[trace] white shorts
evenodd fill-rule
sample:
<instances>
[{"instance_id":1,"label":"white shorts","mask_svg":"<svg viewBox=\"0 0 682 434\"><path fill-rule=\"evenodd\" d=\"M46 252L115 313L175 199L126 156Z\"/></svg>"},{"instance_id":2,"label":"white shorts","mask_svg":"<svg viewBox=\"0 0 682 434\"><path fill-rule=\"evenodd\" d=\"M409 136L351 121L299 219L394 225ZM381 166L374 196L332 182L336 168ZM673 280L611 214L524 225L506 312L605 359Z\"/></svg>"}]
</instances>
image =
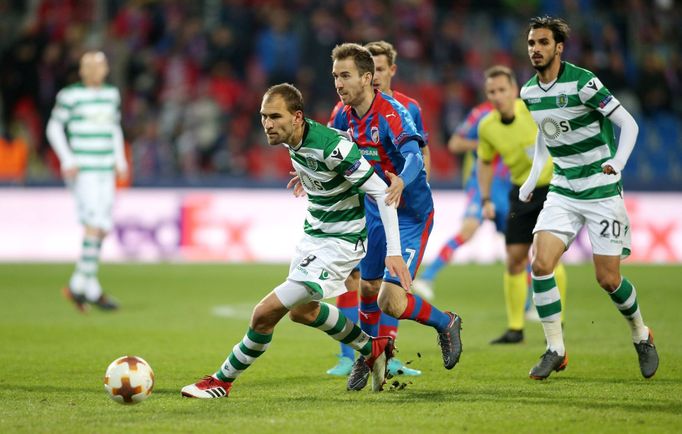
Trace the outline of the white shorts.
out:
<instances>
[{"instance_id":1,"label":"white shorts","mask_svg":"<svg viewBox=\"0 0 682 434\"><path fill-rule=\"evenodd\" d=\"M571 199L551 191L548 195L532 233L546 230L561 239L568 249L582 227L586 225L592 248L593 253L599 255L627 257L630 253L631 246L630 225L623 198L618 196L598 200L586 201Z\"/></svg>"},{"instance_id":2,"label":"white shorts","mask_svg":"<svg viewBox=\"0 0 682 434\"><path fill-rule=\"evenodd\" d=\"M76 201L77 212L81 224L92 227L108 231L112 228L113 223L112 218L112 214L115 191L115 174L111 171L87 171L85 172L79 172L72 186Z\"/></svg>"},{"instance_id":3,"label":"white shorts","mask_svg":"<svg viewBox=\"0 0 682 434\"><path fill-rule=\"evenodd\" d=\"M318 238L304 234L298 245L290 266L288 280L301 283L305 286L306 291L291 290L292 285L281 285L274 290L281 302L289 308L300 304L338 296L346 292L345 280L351 272L359 263L365 254L362 244L355 245L349 242L335 238Z\"/></svg>"}]
</instances>

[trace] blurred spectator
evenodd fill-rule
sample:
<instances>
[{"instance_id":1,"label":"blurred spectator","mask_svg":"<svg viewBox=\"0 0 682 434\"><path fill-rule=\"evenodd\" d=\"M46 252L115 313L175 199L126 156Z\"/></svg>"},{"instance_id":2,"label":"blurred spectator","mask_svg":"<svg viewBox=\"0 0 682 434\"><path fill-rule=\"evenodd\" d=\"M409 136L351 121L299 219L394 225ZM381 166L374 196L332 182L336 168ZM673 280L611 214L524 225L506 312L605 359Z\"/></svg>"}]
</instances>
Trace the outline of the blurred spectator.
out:
<instances>
[{"instance_id":1,"label":"blurred spectator","mask_svg":"<svg viewBox=\"0 0 682 434\"><path fill-rule=\"evenodd\" d=\"M29 147L26 141L21 136L14 136L8 132L0 135L0 182L7 183L23 184L25 179L29 153Z\"/></svg>"},{"instance_id":2,"label":"blurred spectator","mask_svg":"<svg viewBox=\"0 0 682 434\"><path fill-rule=\"evenodd\" d=\"M270 84L286 81L296 84L305 95L308 115L324 123L337 100L330 74L330 51L337 43L384 39L393 43L402 54L397 61L402 72L395 88L408 90L423 101L424 117L429 120L430 143L435 152L444 151L447 139L469 109L484 97L478 93L484 70L493 63L511 66L522 83L534 73L527 60L525 32L529 17L546 13L564 16L572 27L570 51L563 54L568 61L589 66L636 116L643 130L632 158L633 177L628 177L628 188L682 188L682 182L660 185L650 174L657 173L674 181L681 178L671 171L682 166L682 134L678 132L682 110L682 3L669 1L613 0L486 0L453 2L438 0L344 0L283 2L279 0L217 0L198 2L175 0L34 0L30 2L0 2L0 43L1 127L18 122L26 132L25 141L37 154L27 182L57 182L59 175L42 133L58 89L78 80L77 61L86 48L102 48L110 57L111 79L122 91L123 129L132 146L134 184L226 182L238 176L259 180L287 178L286 168L276 158L264 157L260 122L257 113L262 93ZM455 185L460 178L455 158L445 153L431 177L434 185ZM636 155L656 155L649 161Z\"/></svg>"}]
</instances>

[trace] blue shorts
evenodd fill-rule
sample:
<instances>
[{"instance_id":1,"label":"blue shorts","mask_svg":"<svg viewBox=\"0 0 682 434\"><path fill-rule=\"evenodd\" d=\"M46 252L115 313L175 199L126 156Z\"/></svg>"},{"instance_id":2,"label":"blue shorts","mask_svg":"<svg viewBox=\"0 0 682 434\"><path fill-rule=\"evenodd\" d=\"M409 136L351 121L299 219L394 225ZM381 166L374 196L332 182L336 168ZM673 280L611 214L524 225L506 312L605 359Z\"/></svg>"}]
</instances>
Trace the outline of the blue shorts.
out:
<instances>
[{"instance_id":1,"label":"blue shorts","mask_svg":"<svg viewBox=\"0 0 682 434\"><path fill-rule=\"evenodd\" d=\"M502 179L498 177L494 177L491 187L491 199L495 206L496 213L494 221L498 232L505 233L506 229L506 220L510 208L509 199L509 195L512 185L508 179ZM471 177L465 186L465 190L467 197L467 203L464 215L465 218L476 218L480 223L483 219L482 214L481 194L476 177Z\"/></svg>"},{"instance_id":2,"label":"blue shorts","mask_svg":"<svg viewBox=\"0 0 682 434\"><path fill-rule=\"evenodd\" d=\"M360 263L361 276L363 280L373 280L381 278L385 281L400 285L399 279L390 275L385 267L386 247L385 233L376 204L365 200L368 236L366 246L366 255ZM398 215L402 254L413 278L415 277L423 256L429 236L433 226L433 210L422 220L416 219L413 215L407 212L402 212L398 209Z\"/></svg>"}]
</instances>

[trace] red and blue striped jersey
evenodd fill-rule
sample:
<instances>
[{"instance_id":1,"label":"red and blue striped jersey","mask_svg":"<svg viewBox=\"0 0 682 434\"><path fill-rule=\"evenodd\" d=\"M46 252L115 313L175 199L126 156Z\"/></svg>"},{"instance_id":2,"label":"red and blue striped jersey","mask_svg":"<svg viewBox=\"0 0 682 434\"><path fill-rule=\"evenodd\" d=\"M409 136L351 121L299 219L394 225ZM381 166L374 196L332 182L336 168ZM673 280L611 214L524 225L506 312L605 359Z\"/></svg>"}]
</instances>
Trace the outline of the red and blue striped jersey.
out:
<instances>
[{"instance_id":1,"label":"red and blue striped jersey","mask_svg":"<svg viewBox=\"0 0 682 434\"><path fill-rule=\"evenodd\" d=\"M423 143L420 143L420 147L426 146L428 142L428 135L423 122L422 110L418 102L414 99L404 94L397 91L393 91L393 97L407 109L411 116L414 122L418 132L419 132L423 139Z\"/></svg>"},{"instance_id":2,"label":"red and blue striped jersey","mask_svg":"<svg viewBox=\"0 0 682 434\"><path fill-rule=\"evenodd\" d=\"M420 146L424 146L424 139L417 129L415 123L407 109L395 99L385 94L375 90L375 96L369 110L363 117L359 118L351 106L338 104L333 111L328 126L348 132L364 156L374 168L376 173L389 183L383 171L387 171L397 174L401 172L404 166L405 160L399 149L402 144L414 139ZM426 180L426 172L422 169L417 177L403 190L400 208L410 212L419 219L427 215L433 210L433 203L430 188Z\"/></svg>"}]
</instances>

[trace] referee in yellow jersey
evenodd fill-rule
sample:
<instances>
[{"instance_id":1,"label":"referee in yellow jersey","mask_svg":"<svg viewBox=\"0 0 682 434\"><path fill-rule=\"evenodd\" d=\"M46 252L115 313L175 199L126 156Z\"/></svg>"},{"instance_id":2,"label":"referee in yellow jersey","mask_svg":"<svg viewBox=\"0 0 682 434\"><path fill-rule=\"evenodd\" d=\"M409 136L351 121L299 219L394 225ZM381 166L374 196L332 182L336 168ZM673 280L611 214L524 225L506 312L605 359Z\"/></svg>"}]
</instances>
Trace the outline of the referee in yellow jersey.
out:
<instances>
[{"instance_id":1,"label":"referee in yellow jersey","mask_svg":"<svg viewBox=\"0 0 682 434\"><path fill-rule=\"evenodd\" d=\"M507 221L505 237L507 258L504 279L504 290L508 323L508 327L504 334L490 343L495 344L508 344L523 342L524 315L528 284L527 268L528 264L528 255L533 239L533 230L547 194L552 174L552 161L548 158L529 203L519 201L519 189L528 176L531 169L537 130L536 124L522 100L518 98L518 85L511 69L504 66L494 66L485 71L485 90L487 98L493 105L495 109L481 120L478 129L479 140L478 149L478 179L483 209L484 218L493 219L495 215L495 204L490 199L490 191L493 178L492 160L498 153L509 170L513 186L510 192L510 209ZM561 262L554 272L561 295L561 302L565 304L566 274Z\"/></svg>"}]
</instances>

